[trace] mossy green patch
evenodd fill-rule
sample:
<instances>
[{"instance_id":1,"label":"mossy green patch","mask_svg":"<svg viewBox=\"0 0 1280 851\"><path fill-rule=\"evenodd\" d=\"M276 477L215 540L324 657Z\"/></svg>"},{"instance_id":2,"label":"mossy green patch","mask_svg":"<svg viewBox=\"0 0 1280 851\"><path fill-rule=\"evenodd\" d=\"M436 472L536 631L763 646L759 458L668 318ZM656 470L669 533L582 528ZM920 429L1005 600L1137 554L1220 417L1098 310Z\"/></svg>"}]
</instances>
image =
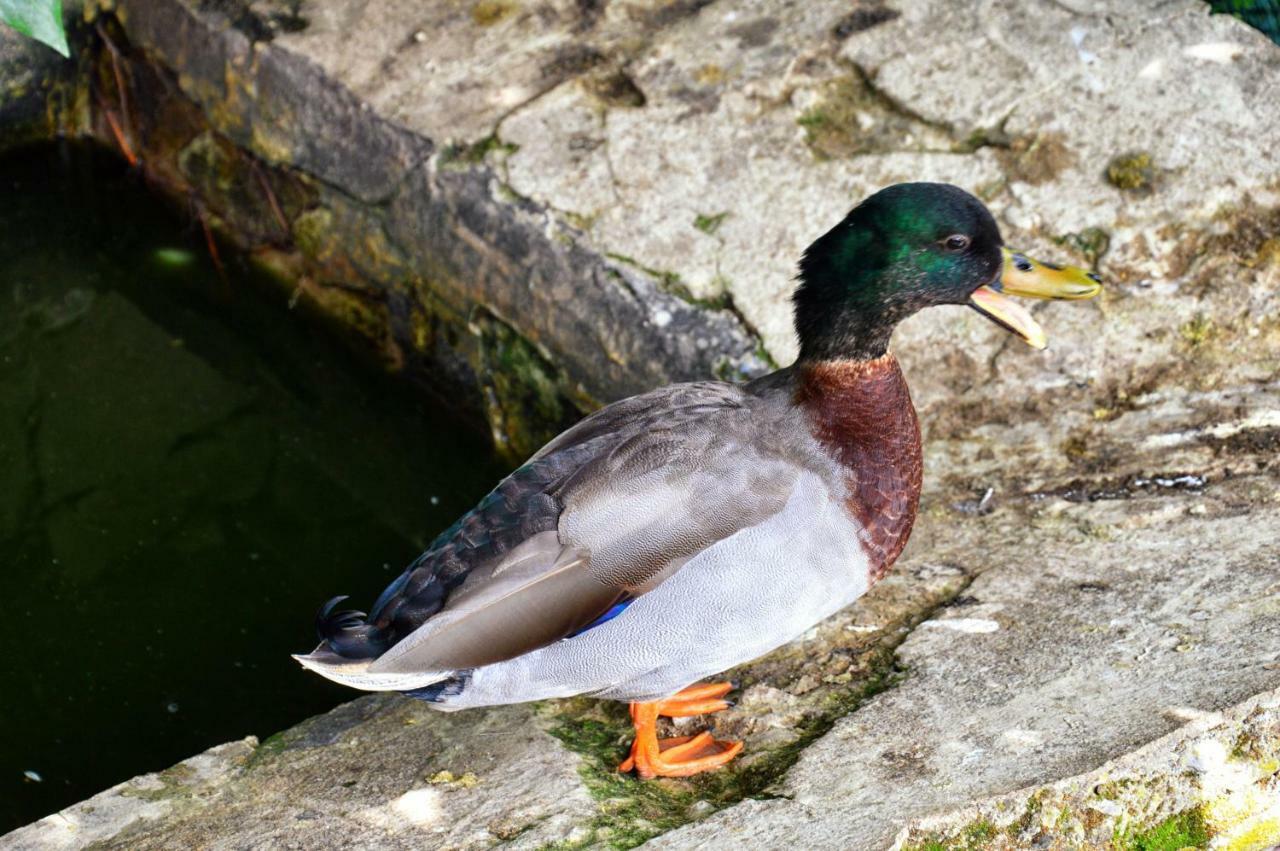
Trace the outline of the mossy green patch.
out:
<instances>
[{"instance_id":1,"label":"mossy green patch","mask_svg":"<svg viewBox=\"0 0 1280 851\"><path fill-rule=\"evenodd\" d=\"M1115 187L1124 191L1139 193L1149 192L1154 187L1155 171L1152 155L1143 151L1135 151L1113 157L1106 166L1105 175L1108 182Z\"/></svg>"},{"instance_id":2,"label":"mossy green patch","mask_svg":"<svg viewBox=\"0 0 1280 851\"><path fill-rule=\"evenodd\" d=\"M574 402L562 391L568 381L538 348L509 325L482 310L471 323L480 335L482 384L496 448L509 460L522 460L576 420L580 414Z\"/></svg>"},{"instance_id":3,"label":"mossy green patch","mask_svg":"<svg viewBox=\"0 0 1280 851\"><path fill-rule=\"evenodd\" d=\"M998 831L994 824L986 820L979 820L966 828L963 834L966 841L976 848L986 844L996 836Z\"/></svg>"},{"instance_id":4,"label":"mossy green patch","mask_svg":"<svg viewBox=\"0 0 1280 851\"><path fill-rule=\"evenodd\" d=\"M732 299L726 289L707 297L696 296L684 282L676 275L669 275L659 279L660 288L665 292L689 304L711 310L727 310L732 309Z\"/></svg>"},{"instance_id":5,"label":"mossy green patch","mask_svg":"<svg viewBox=\"0 0 1280 851\"><path fill-rule=\"evenodd\" d=\"M471 15L473 22L477 25L483 27L493 26L511 15L518 9L518 5L510 0L480 0L472 6Z\"/></svg>"},{"instance_id":6,"label":"mossy green patch","mask_svg":"<svg viewBox=\"0 0 1280 851\"><path fill-rule=\"evenodd\" d=\"M966 825L955 835L932 834L923 838L920 842L904 846L902 851L980 851L992 844L1000 833L995 824L988 820L981 818Z\"/></svg>"},{"instance_id":7,"label":"mossy green patch","mask_svg":"<svg viewBox=\"0 0 1280 851\"><path fill-rule=\"evenodd\" d=\"M872 697L899 682L904 672L895 665L892 649L885 647L876 652L868 674L848 689L831 693L818 713L799 723L795 740L713 772L686 779L637 780L616 770L634 733L624 705L577 699L554 705L555 720L550 732L570 749L584 757L580 771L586 785L598 802L598 816L587 825L589 832L581 841L551 846L559 851L597 845L625 850L746 798L763 798L797 760L805 748Z\"/></svg>"},{"instance_id":8,"label":"mossy green patch","mask_svg":"<svg viewBox=\"0 0 1280 851\"><path fill-rule=\"evenodd\" d=\"M1207 846L1210 836L1202 811L1198 807L1173 816L1141 832L1121 831L1114 837L1114 846L1123 851L1179 851L1186 848L1203 848Z\"/></svg>"},{"instance_id":9,"label":"mossy green patch","mask_svg":"<svg viewBox=\"0 0 1280 851\"><path fill-rule=\"evenodd\" d=\"M270 736L259 744L254 750L245 763L245 769L250 770L271 761L280 753L287 749L289 742L286 731L281 731Z\"/></svg>"},{"instance_id":10,"label":"mossy green patch","mask_svg":"<svg viewBox=\"0 0 1280 851\"><path fill-rule=\"evenodd\" d=\"M572 211L562 211L561 214L568 223L579 230L586 232L592 230L599 217L599 213L593 213L585 214Z\"/></svg>"},{"instance_id":11,"label":"mossy green patch","mask_svg":"<svg viewBox=\"0 0 1280 851\"><path fill-rule=\"evenodd\" d=\"M195 254L187 249L175 247L163 247L155 250L152 255L152 259L159 265L174 269L180 269L190 267L196 260Z\"/></svg>"},{"instance_id":12,"label":"mossy green patch","mask_svg":"<svg viewBox=\"0 0 1280 851\"><path fill-rule=\"evenodd\" d=\"M989 147L1005 149L1011 145L1011 139L1002 128L978 127L969 132L965 137L952 145L952 151L956 153L972 153L980 149Z\"/></svg>"},{"instance_id":13,"label":"mossy green patch","mask_svg":"<svg viewBox=\"0 0 1280 851\"><path fill-rule=\"evenodd\" d=\"M1179 334L1189 349L1195 349L1201 347L1212 339L1215 335L1217 330L1214 321L1201 313L1179 326Z\"/></svg>"},{"instance_id":14,"label":"mossy green patch","mask_svg":"<svg viewBox=\"0 0 1280 851\"><path fill-rule=\"evenodd\" d=\"M428 783L434 785L444 785L462 788L472 788L480 783L481 779L475 774L469 771L456 775L448 770L441 770L428 778Z\"/></svg>"},{"instance_id":15,"label":"mossy green patch","mask_svg":"<svg viewBox=\"0 0 1280 851\"><path fill-rule=\"evenodd\" d=\"M447 148L441 154L441 165L445 167L473 166L484 162L491 154L504 155L511 155L519 150L519 146L513 143L504 142L494 133L470 144L453 145Z\"/></svg>"},{"instance_id":16,"label":"mossy green patch","mask_svg":"<svg viewBox=\"0 0 1280 851\"><path fill-rule=\"evenodd\" d=\"M805 142L817 160L842 159L865 154L927 148L926 138L940 145L945 134L936 126L911 113L876 89L869 77L858 67L849 65L849 73L828 81L822 85L815 103L795 120L805 132Z\"/></svg>"},{"instance_id":17,"label":"mossy green patch","mask_svg":"<svg viewBox=\"0 0 1280 851\"><path fill-rule=\"evenodd\" d=\"M332 211L323 207L316 207L300 214L293 222L293 235L296 246L306 255L319 256L324 250L333 233L334 225L334 216Z\"/></svg>"},{"instance_id":18,"label":"mossy green patch","mask_svg":"<svg viewBox=\"0 0 1280 851\"><path fill-rule=\"evenodd\" d=\"M688 812L697 797L688 782L668 780L645 781L617 772L617 765L625 755L632 730L624 705L575 699L565 704L550 732L583 759L579 770L586 786L599 803L597 816L586 826L589 832L580 841L559 843L548 847L561 851L586 847L633 848L655 836L685 824L690 820Z\"/></svg>"},{"instance_id":19,"label":"mossy green patch","mask_svg":"<svg viewBox=\"0 0 1280 851\"><path fill-rule=\"evenodd\" d=\"M1038 824L1043 808L1043 800L1042 793L1033 793L1028 798L1023 812L1018 819L1007 826L1006 832L1015 837L1021 832L1029 830Z\"/></svg>"},{"instance_id":20,"label":"mossy green patch","mask_svg":"<svg viewBox=\"0 0 1280 851\"><path fill-rule=\"evenodd\" d=\"M1069 233L1054 238L1054 242L1082 255L1091 267L1096 267L1099 260L1108 250L1110 246L1110 235L1106 230L1096 227L1090 227L1077 232Z\"/></svg>"},{"instance_id":21,"label":"mossy green patch","mask_svg":"<svg viewBox=\"0 0 1280 851\"><path fill-rule=\"evenodd\" d=\"M729 214L727 211L714 214L698 214L693 223L694 227L700 231L708 235L714 235Z\"/></svg>"},{"instance_id":22,"label":"mossy green patch","mask_svg":"<svg viewBox=\"0 0 1280 851\"><path fill-rule=\"evenodd\" d=\"M869 94L857 78L850 76L831 81L825 86L818 102L797 118L797 124L805 130L805 141L818 160L845 158L870 151L860 118L873 102Z\"/></svg>"},{"instance_id":23,"label":"mossy green patch","mask_svg":"<svg viewBox=\"0 0 1280 851\"><path fill-rule=\"evenodd\" d=\"M661 290L691 305L711 310L733 310L732 298L726 289L709 297L696 296L678 273L656 269L645 265L631 257L615 253L608 253L606 256L613 260L624 263L638 269L655 278Z\"/></svg>"}]
</instances>

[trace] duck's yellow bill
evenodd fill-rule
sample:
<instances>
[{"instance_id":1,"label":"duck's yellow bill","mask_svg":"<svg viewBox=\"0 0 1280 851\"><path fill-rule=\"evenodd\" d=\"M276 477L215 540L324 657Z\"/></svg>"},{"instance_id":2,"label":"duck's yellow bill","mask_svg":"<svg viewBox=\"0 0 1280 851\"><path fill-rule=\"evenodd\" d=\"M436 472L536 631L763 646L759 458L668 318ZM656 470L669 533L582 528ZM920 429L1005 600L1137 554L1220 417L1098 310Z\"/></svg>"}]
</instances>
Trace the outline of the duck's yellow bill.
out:
<instances>
[{"instance_id":1,"label":"duck's yellow bill","mask_svg":"<svg viewBox=\"0 0 1280 851\"><path fill-rule=\"evenodd\" d=\"M1096 274L1078 267L1056 265L1034 260L1023 254L1003 248L1004 264L1000 281L1000 290L1007 295L1048 299L1066 299L1071 300L1092 298L1101 291L1101 279Z\"/></svg>"},{"instance_id":2,"label":"duck's yellow bill","mask_svg":"<svg viewBox=\"0 0 1280 851\"><path fill-rule=\"evenodd\" d=\"M971 295L970 305L992 320L1021 337L1028 344L1038 349L1046 348L1047 338L1043 330L1026 309L1006 297L1010 295L1049 299L1085 299L1095 297L1101 290L1101 282L1096 274L1077 267L1054 265L1033 260L1019 253L1003 249L1004 265L1000 279L992 284L980 287Z\"/></svg>"},{"instance_id":3,"label":"duck's yellow bill","mask_svg":"<svg viewBox=\"0 0 1280 851\"><path fill-rule=\"evenodd\" d=\"M1028 344L1038 349L1044 349L1047 345L1047 338L1044 331L1025 308L998 292L990 286L982 286L971 294L970 305L993 321L1022 338Z\"/></svg>"}]
</instances>

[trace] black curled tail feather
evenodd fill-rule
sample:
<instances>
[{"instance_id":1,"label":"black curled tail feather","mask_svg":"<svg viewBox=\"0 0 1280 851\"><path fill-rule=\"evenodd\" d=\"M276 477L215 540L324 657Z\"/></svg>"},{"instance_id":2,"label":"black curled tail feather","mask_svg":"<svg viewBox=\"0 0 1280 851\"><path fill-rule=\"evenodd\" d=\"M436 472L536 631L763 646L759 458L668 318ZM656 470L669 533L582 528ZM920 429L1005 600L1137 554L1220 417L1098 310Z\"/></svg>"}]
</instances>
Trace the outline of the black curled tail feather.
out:
<instances>
[{"instance_id":1,"label":"black curled tail feather","mask_svg":"<svg viewBox=\"0 0 1280 851\"><path fill-rule=\"evenodd\" d=\"M366 621L366 613L353 610L334 611L335 607L348 597L337 596L325 603L316 613L315 626L319 639L335 653L346 658L376 658L386 651L390 645L384 633Z\"/></svg>"}]
</instances>

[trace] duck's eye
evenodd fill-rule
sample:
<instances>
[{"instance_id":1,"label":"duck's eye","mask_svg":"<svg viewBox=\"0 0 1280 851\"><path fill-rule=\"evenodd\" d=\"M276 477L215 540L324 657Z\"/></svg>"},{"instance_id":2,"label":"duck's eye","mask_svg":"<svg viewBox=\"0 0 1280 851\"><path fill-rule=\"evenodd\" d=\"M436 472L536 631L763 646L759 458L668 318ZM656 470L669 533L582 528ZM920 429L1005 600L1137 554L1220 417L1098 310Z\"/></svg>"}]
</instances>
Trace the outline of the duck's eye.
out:
<instances>
[{"instance_id":1,"label":"duck's eye","mask_svg":"<svg viewBox=\"0 0 1280 851\"><path fill-rule=\"evenodd\" d=\"M952 251L962 251L969 247L971 241L968 236L961 234L953 234L945 239L943 243L946 249Z\"/></svg>"}]
</instances>

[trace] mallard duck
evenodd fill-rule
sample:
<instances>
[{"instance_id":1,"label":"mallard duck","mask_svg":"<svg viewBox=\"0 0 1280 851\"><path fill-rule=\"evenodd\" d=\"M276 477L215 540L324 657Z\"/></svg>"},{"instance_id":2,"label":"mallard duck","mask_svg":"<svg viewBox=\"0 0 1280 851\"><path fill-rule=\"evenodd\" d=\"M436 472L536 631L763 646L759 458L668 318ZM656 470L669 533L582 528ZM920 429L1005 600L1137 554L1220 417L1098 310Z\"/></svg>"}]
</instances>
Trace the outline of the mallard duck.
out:
<instances>
[{"instance_id":1,"label":"mallard duck","mask_svg":"<svg viewBox=\"0 0 1280 851\"><path fill-rule=\"evenodd\" d=\"M383 592L368 613L335 610L342 597L328 601L316 615L320 646L297 661L329 679L360 689L400 691L446 710L582 695L630 702L636 740L620 768L643 776L687 776L725 764L742 748L708 734L659 740L657 717L692 716L724 709L730 684L698 682L775 649L858 598L889 569L907 542L917 510L922 472L920 431L906 382L888 343L897 323L931 305L969 305L1040 349L1046 337L1029 313L1006 296L1088 299L1101 289L1096 276L1081 269L1040 263L1004 248L996 222L980 201L954 186L912 182L889 187L867 198L804 252L792 304L801 351L795 364L744 384L707 381L672 385L607 405L552 440L446 531Z\"/></svg>"}]
</instances>

